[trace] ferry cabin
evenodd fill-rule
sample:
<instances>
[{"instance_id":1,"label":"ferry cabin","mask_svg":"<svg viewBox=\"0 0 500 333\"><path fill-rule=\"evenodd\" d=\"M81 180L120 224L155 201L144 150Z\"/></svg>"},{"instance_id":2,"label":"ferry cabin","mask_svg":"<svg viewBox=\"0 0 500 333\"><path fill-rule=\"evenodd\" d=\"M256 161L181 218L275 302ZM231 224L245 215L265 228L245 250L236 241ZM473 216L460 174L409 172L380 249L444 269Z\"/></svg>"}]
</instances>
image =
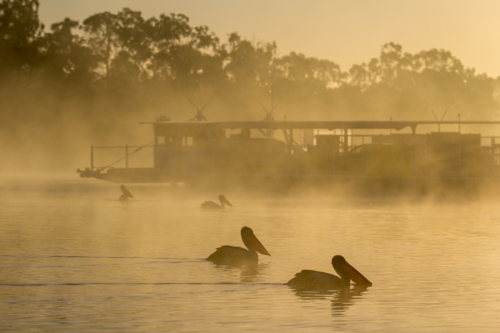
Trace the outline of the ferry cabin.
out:
<instances>
[{"instance_id":1,"label":"ferry cabin","mask_svg":"<svg viewBox=\"0 0 500 333\"><path fill-rule=\"evenodd\" d=\"M180 122L170 121L150 122L154 129L153 166L148 168L128 168L128 162L130 153L128 145L125 156L126 168L95 167L92 153L91 169L79 171L82 177L92 177L120 182L186 182L205 177L230 178L276 178L341 177L407 179L415 179L429 177L459 178L482 177L498 177L499 149L492 137L490 147L483 146L481 134L464 134L456 132L432 132L425 134L416 134L417 127L423 125L458 124L454 122L368 121L304 121L292 122L258 121L221 122L199 121ZM498 124L495 122L462 122L461 125ZM375 132L379 134L354 134L363 131ZM398 132L404 128L409 129L404 133Z\"/></svg>"}]
</instances>

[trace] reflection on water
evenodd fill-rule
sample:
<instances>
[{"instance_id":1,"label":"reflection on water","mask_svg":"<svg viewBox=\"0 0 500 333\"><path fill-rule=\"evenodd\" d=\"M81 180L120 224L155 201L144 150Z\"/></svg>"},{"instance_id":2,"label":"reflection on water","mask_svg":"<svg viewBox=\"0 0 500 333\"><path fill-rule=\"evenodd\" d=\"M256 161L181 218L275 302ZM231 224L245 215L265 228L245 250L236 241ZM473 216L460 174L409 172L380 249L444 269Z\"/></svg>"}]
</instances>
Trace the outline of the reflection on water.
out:
<instances>
[{"instance_id":1,"label":"reflection on water","mask_svg":"<svg viewBox=\"0 0 500 333\"><path fill-rule=\"evenodd\" d=\"M352 289L344 288L340 289L337 294L333 296L331 301L332 315L334 316L343 314L348 307L354 305L356 299L361 299L363 292L367 290L367 287L360 286L356 286Z\"/></svg>"},{"instance_id":2,"label":"reflection on water","mask_svg":"<svg viewBox=\"0 0 500 333\"><path fill-rule=\"evenodd\" d=\"M350 306L354 305L357 299L361 299L362 294L369 288L365 286L358 286L354 285L354 286L345 287L335 290L321 291L315 290L313 291L290 287L294 292L296 296L306 300L331 300L331 306L332 316L338 316L343 315Z\"/></svg>"},{"instance_id":3,"label":"reflection on water","mask_svg":"<svg viewBox=\"0 0 500 333\"><path fill-rule=\"evenodd\" d=\"M373 331L396 332L496 332L500 326L500 269L497 264L500 258L500 206L480 204L465 204L458 206L393 206L389 203L357 202L343 201L327 196L304 196L272 197L265 194L228 193L235 208L222 213L204 213L199 207L200 202L219 193L196 193L182 187L176 188L160 185L126 185L135 197L124 204L117 200L118 185L89 180L51 179L42 181L0 181L0 330L8 331L87 332L108 331L179 332L283 332L368 332ZM366 290L354 287L320 293L295 290L284 284L303 268L332 272L330 261L335 254L345 255L374 285ZM255 231L273 256L260 256L258 264L235 267L215 264L204 259L222 244L239 244L241 226L249 226Z\"/></svg>"},{"instance_id":4,"label":"reflection on water","mask_svg":"<svg viewBox=\"0 0 500 333\"><path fill-rule=\"evenodd\" d=\"M215 268L221 272L221 274L239 273L240 277L240 282L245 283L257 282L262 274L265 274L266 269L268 265L267 263L248 263L246 264L238 265L234 264L230 265L225 265L213 264Z\"/></svg>"}]
</instances>

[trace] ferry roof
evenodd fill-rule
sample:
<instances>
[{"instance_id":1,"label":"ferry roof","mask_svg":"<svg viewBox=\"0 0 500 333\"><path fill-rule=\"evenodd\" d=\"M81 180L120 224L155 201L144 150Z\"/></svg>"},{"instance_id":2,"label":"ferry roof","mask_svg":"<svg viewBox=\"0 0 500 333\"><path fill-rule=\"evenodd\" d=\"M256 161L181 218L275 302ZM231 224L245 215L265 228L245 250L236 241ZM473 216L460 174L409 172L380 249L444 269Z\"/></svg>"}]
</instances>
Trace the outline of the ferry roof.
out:
<instances>
[{"instance_id":1,"label":"ferry roof","mask_svg":"<svg viewBox=\"0 0 500 333\"><path fill-rule=\"evenodd\" d=\"M156 121L154 122L143 122L140 124L149 124L166 128L179 129L184 128L193 130L198 128L201 129L207 128L218 129L309 129L326 129L330 130L337 129L388 129L399 130L408 127L415 131L416 127L422 125L499 125L500 121L429 121Z\"/></svg>"}]
</instances>

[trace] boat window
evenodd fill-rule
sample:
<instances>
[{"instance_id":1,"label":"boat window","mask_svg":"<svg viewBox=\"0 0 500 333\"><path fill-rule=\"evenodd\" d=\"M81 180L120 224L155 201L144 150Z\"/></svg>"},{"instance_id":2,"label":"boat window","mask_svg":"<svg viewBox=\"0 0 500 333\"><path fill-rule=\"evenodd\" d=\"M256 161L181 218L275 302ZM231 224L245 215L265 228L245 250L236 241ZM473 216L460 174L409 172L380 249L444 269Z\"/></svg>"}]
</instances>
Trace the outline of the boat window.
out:
<instances>
[{"instance_id":1,"label":"boat window","mask_svg":"<svg viewBox=\"0 0 500 333\"><path fill-rule=\"evenodd\" d=\"M366 146L364 145L360 146L359 146L355 148L350 151L351 154L364 154L368 152L368 150Z\"/></svg>"},{"instance_id":2,"label":"boat window","mask_svg":"<svg viewBox=\"0 0 500 333\"><path fill-rule=\"evenodd\" d=\"M157 136L157 145L165 145L166 143L165 136Z\"/></svg>"},{"instance_id":3,"label":"boat window","mask_svg":"<svg viewBox=\"0 0 500 333\"><path fill-rule=\"evenodd\" d=\"M188 136L187 138L186 136L186 146L192 146L194 145L193 138L192 136Z\"/></svg>"}]
</instances>

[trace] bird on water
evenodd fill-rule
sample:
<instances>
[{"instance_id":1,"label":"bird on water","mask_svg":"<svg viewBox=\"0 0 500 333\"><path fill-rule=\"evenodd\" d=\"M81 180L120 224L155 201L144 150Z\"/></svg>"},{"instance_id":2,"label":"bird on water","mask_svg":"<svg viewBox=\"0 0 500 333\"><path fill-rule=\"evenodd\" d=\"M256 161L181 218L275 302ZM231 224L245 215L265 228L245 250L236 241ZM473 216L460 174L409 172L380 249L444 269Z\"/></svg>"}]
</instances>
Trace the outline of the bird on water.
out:
<instances>
[{"instance_id":1,"label":"bird on water","mask_svg":"<svg viewBox=\"0 0 500 333\"><path fill-rule=\"evenodd\" d=\"M241 230L241 237L247 249L240 247L225 245L220 247L205 260L211 261L217 264L237 265L239 264L254 263L258 263L258 256L257 252L261 254L270 256L269 252L265 248L254 234L251 228L245 226Z\"/></svg>"},{"instance_id":2,"label":"bird on water","mask_svg":"<svg viewBox=\"0 0 500 333\"><path fill-rule=\"evenodd\" d=\"M129 199L127 198L134 198L130 191L123 185L121 185L121 188L122 194L119 198L118 200L121 201L125 201Z\"/></svg>"},{"instance_id":3,"label":"bird on water","mask_svg":"<svg viewBox=\"0 0 500 333\"><path fill-rule=\"evenodd\" d=\"M207 210L224 210L224 209L226 205L231 207L235 207L222 195L219 196L220 205L212 201L207 201L201 204L201 208Z\"/></svg>"},{"instance_id":4,"label":"bird on water","mask_svg":"<svg viewBox=\"0 0 500 333\"><path fill-rule=\"evenodd\" d=\"M333 267L340 277L327 273L311 270L304 270L294 275L296 276L286 283L289 286L313 290L322 290L339 289L345 287L349 287L351 280L356 283L356 286L363 286L367 287L372 286L372 283L346 261L344 257L340 255L335 255L332 259L332 265Z\"/></svg>"}]
</instances>

